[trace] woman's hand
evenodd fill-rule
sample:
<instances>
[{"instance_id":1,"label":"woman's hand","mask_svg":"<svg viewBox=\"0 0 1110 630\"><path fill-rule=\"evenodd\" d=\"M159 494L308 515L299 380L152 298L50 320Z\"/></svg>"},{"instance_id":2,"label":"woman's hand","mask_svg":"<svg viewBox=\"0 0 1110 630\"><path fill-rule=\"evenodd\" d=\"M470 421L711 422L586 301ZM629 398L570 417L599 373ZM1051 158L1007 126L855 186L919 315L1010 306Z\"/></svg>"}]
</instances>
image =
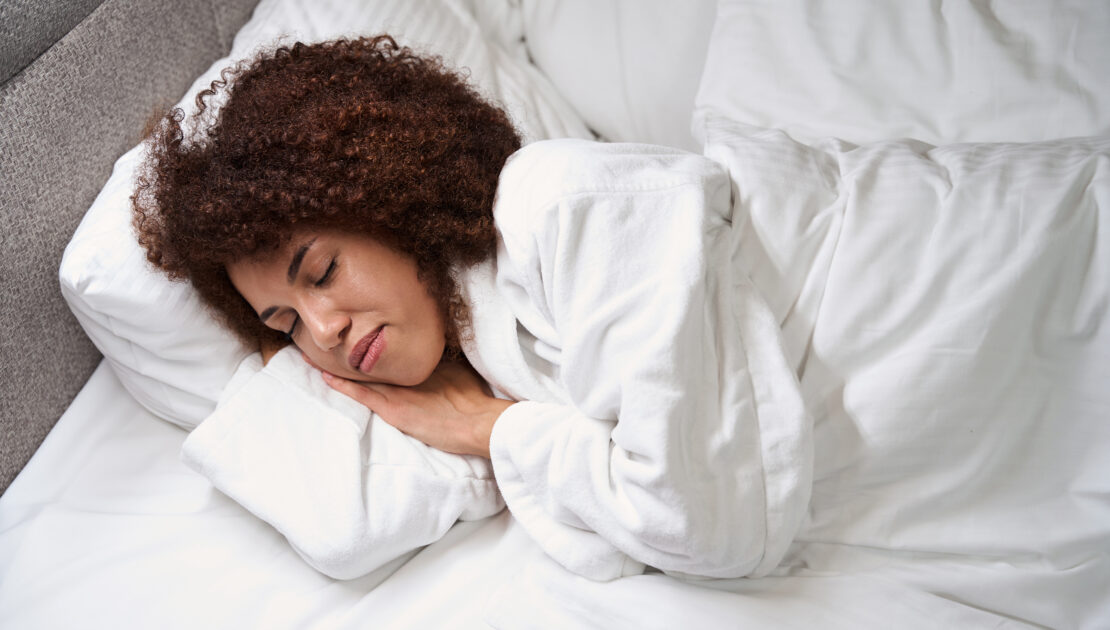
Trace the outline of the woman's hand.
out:
<instances>
[{"instance_id":1,"label":"woman's hand","mask_svg":"<svg viewBox=\"0 0 1110 630\"><path fill-rule=\"evenodd\" d=\"M325 381L333 388L363 404L399 430L437 449L448 452L489 458L489 442L494 424L501 413L514 403L496 398L469 366L446 363L440 365L424 383L413 387L405 387L355 382L324 372Z\"/></svg>"}]
</instances>

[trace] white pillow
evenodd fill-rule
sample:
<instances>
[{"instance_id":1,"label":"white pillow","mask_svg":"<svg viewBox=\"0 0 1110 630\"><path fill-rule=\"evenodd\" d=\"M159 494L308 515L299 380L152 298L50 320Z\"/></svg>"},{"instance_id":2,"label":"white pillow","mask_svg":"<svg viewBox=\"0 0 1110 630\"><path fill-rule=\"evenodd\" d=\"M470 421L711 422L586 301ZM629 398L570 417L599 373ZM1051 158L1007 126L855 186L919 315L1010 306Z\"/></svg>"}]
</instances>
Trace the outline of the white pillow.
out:
<instances>
[{"instance_id":1,"label":"white pillow","mask_svg":"<svg viewBox=\"0 0 1110 630\"><path fill-rule=\"evenodd\" d=\"M596 132L609 141L653 143L697 151L700 147L691 131L692 112L715 14L714 0L633 0L601 2L594 0L522 0L525 41L532 58Z\"/></svg>"},{"instance_id":2,"label":"white pillow","mask_svg":"<svg viewBox=\"0 0 1110 630\"><path fill-rule=\"evenodd\" d=\"M124 386L139 402L157 416L190 429L212 412L221 392L242 359L251 352L211 317L189 285L171 281L146 263L145 254L135 239L130 224L130 202L135 172L144 152L136 146L117 161L112 175L84 217L64 253L60 269L61 292L81 325L108 361Z\"/></svg>"},{"instance_id":3,"label":"white pillow","mask_svg":"<svg viewBox=\"0 0 1110 630\"><path fill-rule=\"evenodd\" d=\"M243 358L251 353L207 313L190 285L172 282L149 265L130 228L130 198L135 170L143 155L139 146L119 158L112 175L81 223L67 247L60 268L61 292L91 339L103 353L128 391L155 415L191 429L213 410L220 393ZM341 36L390 32L402 43L469 70L472 82L490 98L504 105L527 141L553 137L591 137L584 124L536 68L483 38L479 22L464 7L463 0L386 0L371 2L296 0L263 0L235 38L230 55L214 63L190 88L179 105L192 112L193 95L212 81L224 67L283 36L286 41L320 41ZM469 5L478 8L491 4L489 0ZM501 12L494 18L509 20Z\"/></svg>"},{"instance_id":4,"label":"white pillow","mask_svg":"<svg viewBox=\"0 0 1110 630\"><path fill-rule=\"evenodd\" d=\"M760 127L780 128L804 142L832 136L858 144L907 137L938 145L956 142L1032 141L1110 133L1110 2L1079 0L1052 2L875 2L871 0L843 0L838 2L721 0L698 98L698 110L715 109L717 116Z\"/></svg>"}]
</instances>

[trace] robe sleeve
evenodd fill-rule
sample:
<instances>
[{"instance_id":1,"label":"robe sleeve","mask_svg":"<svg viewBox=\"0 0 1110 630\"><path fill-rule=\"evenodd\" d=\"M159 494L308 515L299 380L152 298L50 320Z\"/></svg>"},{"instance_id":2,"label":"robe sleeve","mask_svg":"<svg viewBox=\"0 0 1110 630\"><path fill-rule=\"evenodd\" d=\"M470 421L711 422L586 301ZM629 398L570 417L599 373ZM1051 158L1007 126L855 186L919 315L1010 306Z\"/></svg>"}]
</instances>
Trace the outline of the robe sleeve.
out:
<instances>
[{"instance_id":1,"label":"robe sleeve","mask_svg":"<svg viewBox=\"0 0 1110 630\"><path fill-rule=\"evenodd\" d=\"M806 513L812 481L812 430L793 371L786 362L776 320L733 258L729 178L716 164L699 156L656 147L590 144L567 141L520 152L503 172L497 218L501 231L497 278L503 286L517 286L558 337L560 378L567 388L569 404L520 402L501 414L491 436L491 456L496 477L509 509L549 554L571 570L597 580L633 573L638 562L675 574L724 577L766 574L779 563Z\"/></svg>"},{"instance_id":2,"label":"robe sleeve","mask_svg":"<svg viewBox=\"0 0 1110 630\"><path fill-rule=\"evenodd\" d=\"M440 539L457 519L472 520L492 515L504 508L488 460L443 453L397 431L360 404L327 387L317 371L309 367L292 347L278 352L264 368L258 354L248 357L228 386L216 410L190 434L183 445L182 460L210 480L215 487L278 530L310 565L330 577L345 579L357 578L412 550Z\"/></svg>"}]
</instances>

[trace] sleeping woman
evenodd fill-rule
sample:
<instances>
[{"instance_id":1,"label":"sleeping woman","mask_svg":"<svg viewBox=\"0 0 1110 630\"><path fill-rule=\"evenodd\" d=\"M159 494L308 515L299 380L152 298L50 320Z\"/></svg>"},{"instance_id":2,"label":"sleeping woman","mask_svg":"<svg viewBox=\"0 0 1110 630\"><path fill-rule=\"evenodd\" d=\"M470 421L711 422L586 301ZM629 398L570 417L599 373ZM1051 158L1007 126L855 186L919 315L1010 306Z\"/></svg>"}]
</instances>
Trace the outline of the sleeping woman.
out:
<instances>
[{"instance_id":1,"label":"sleeping woman","mask_svg":"<svg viewBox=\"0 0 1110 630\"><path fill-rule=\"evenodd\" d=\"M807 510L812 474L811 430L794 373L785 361L777 323L737 260L727 173L707 158L662 147L561 140L535 142L523 148L509 118L436 60L421 57L383 37L279 48L228 73L198 98L199 113L188 121L179 110L164 117L148 141L149 155L133 201L135 227L152 263L173 277L187 280L228 327L267 357L240 369L217 410L186 442L185 458L223 491L280 530L311 564L335 577L354 577L440 536L456 519L486 517L505 506L546 553L572 571L597 580L638 573L648 566L673 574L721 577L767 574L781 561ZM343 411L314 406L299 391L311 391Z\"/></svg>"}]
</instances>

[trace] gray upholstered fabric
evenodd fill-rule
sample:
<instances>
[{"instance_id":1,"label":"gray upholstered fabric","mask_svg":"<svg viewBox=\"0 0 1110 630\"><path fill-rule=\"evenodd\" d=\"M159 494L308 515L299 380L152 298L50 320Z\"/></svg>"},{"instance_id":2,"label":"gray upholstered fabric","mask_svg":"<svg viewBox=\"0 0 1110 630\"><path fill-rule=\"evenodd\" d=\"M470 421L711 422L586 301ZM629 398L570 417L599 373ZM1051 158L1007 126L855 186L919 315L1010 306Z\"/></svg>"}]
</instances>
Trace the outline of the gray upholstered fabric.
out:
<instances>
[{"instance_id":1,"label":"gray upholstered fabric","mask_svg":"<svg viewBox=\"0 0 1110 630\"><path fill-rule=\"evenodd\" d=\"M104 0L0 0L0 86L46 50L94 10Z\"/></svg>"},{"instance_id":2,"label":"gray upholstered fabric","mask_svg":"<svg viewBox=\"0 0 1110 630\"><path fill-rule=\"evenodd\" d=\"M156 109L173 104L193 79L215 59L225 54L238 27L247 19L256 0L206 0L186 3L169 0L107 0L0 88L0 308L0 359L4 375L0 382L0 490L8 486L87 378L101 357L78 326L59 294L57 271L63 249L82 216L109 175L115 159L139 140L142 127Z\"/></svg>"}]
</instances>

